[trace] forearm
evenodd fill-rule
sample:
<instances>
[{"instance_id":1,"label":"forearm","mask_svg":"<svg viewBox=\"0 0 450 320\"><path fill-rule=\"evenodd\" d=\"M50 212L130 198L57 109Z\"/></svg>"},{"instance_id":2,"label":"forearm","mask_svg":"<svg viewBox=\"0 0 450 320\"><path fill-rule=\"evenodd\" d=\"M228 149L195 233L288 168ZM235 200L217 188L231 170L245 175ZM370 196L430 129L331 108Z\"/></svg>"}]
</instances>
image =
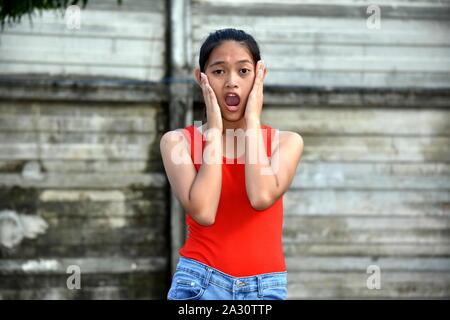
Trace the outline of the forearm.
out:
<instances>
[{"instance_id":1,"label":"forearm","mask_svg":"<svg viewBox=\"0 0 450 320\"><path fill-rule=\"evenodd\" d=\"M267 156L266 150L263 138L261 126L259 121L255 119L250 119L246 121L247 125L247 130L245 138L245 152L246 156L245 167L245 173L246 189L248 197L254 208L262 210L266 207L270 201L270 190L274 190L279 187L277 177L272 168L270 160Z\"/></svg>"},{"instance_id":2,"label":"forearm","mask_svg":"<svg viewBox=\"0 0 450 320\"><path fill-rule=\"evenodd\" d=\"M214 223L221 192L222 178L222 137L218 134L209 134L206 141L202 158L202 163L189 193L189 197L193 208L195 208L195 215L198 221L196 222L204 222L201 224L209 225Z\"/></svg>"}]
</instances>

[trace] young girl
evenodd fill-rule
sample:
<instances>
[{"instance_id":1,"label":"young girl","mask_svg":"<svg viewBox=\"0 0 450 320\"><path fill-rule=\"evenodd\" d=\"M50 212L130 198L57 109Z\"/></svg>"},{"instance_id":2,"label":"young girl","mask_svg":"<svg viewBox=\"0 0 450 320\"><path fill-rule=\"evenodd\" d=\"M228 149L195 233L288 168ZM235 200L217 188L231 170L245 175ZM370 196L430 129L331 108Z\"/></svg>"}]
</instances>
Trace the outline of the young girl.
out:
<instances>
[{"instance_id":1,"label":"young girl","mask_svg":"<svg viewBox=\"0 0 450 320\"><path fill-rule=\"evenodd\" d=\"M210 34L201 47L199 61L199 69L195 69L195 77L202 90L205 102L207 122L200 126L189 126L184 129L166 132L162 138L160 145L163 162L172 190L186 211L186 218L189 234L184 246L179 252L180 256L167 298L176 300L193 299L211 300L266 299L285 299L287 292L287 274L282 246L283 204L283 195L290 186L303 151L303 139L296 132L278 131L261 123L261 114L263 103L263 81L267 71L261 59L258 45L252 36L241 30L223 29Z\"/></svg>"}]
</instances>

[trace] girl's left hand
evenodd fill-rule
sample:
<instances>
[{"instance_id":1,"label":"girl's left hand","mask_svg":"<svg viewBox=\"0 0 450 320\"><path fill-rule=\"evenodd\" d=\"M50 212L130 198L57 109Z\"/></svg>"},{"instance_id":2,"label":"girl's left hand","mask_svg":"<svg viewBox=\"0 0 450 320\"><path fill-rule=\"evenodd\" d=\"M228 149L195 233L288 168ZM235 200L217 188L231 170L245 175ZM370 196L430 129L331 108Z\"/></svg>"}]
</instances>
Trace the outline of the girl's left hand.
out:
<instances>
[{"instance_id":1,"label":"girl's left hand","mask_svg":"<svg viewBox=\"0 0 450 320\"><path fill-rule=\"evenodd\" d=\"M258 60L256 67L256 75L254 81L253 87L249 95L244 116L246 120L255 120L260 121L261 117L263 102L263 81L265 77L267 70L262 60Z\"/></svg>"}]
</instances>

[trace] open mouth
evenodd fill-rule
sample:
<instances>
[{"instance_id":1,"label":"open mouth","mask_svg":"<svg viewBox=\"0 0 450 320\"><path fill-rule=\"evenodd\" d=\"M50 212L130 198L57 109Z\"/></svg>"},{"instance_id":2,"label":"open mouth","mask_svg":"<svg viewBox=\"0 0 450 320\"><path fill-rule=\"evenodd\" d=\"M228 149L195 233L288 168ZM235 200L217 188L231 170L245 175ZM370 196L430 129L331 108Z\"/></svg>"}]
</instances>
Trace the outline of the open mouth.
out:
<instances>
[{"instance_id":1,"label":"open mouth","mask_svg":"<svg viewBox=\"0 0 450 320\"><path fill-rule=\"evenodd\" d=\"M226 106L229 111L237 111L239 108L240 101L240 97L237 94L233 93L227 93L225 97L225 102Z\"/></svg>"}]
</instances>

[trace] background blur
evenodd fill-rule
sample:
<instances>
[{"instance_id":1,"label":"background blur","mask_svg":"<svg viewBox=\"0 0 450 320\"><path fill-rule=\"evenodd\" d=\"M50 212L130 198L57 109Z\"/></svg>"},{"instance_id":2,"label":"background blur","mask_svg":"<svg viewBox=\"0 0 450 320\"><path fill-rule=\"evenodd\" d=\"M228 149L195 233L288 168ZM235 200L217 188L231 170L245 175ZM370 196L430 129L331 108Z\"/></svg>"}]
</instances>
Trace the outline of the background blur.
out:
<instances>
[{"instance_id":1,"label":"background blur","mask_svg":"<svg viewBox=\"0 0 450 320\"><path fill-rule=\"evenodd\" d=\"M184 212L169 190L159 151L159 140L165 131L192 125L194 120L202 120L203 96L193 80L200 45L209 33L224 27L240 28L256 37L268 69L264 94L263 123L279 129L298 132L304 138L305 150L292 186L284 197L285 209L283 244L287 262L289 299L346 298L450 298L450 0L304 1L242 1L182 0L164 1L124 0L120 7L115 0L90 0L85 10L64 15L51 10L33 16L31 25L27 17L0 32L0 299L165 299L180 247L184 242ZM81 273L79 290L75 279L77 267Z\"/></svg>"}]
</instances>

